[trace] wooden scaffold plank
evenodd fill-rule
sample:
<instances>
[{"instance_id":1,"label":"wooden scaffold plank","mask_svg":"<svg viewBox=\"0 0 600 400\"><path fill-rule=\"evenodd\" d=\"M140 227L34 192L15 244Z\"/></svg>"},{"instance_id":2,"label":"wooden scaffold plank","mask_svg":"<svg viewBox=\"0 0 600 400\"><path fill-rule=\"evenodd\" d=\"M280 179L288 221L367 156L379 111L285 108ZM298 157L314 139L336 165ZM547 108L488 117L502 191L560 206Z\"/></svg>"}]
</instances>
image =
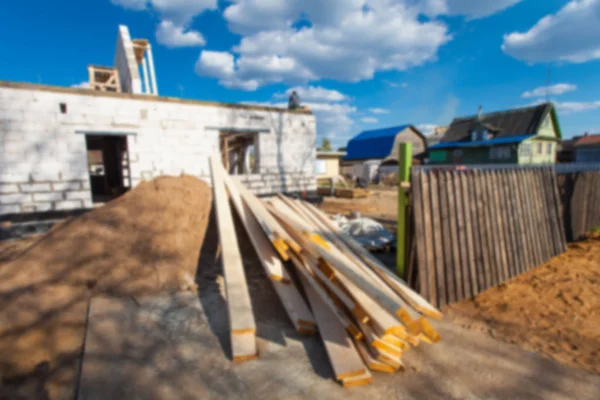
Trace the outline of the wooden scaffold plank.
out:
<instances>
[{"instance_id":1,"label":"wooden scaffold plank","mask_svg":"<svg viewBox=\"0 0 600 400\"><path fill-rule=\"evenodd\" d=\"M231 211L223 179L222 167L219 159L213 156L210 160L211 172L218 229L226 292L233 360L239 361L257 358L256 337L256 327L249 293Z\"/></svg>"}]
</instances>

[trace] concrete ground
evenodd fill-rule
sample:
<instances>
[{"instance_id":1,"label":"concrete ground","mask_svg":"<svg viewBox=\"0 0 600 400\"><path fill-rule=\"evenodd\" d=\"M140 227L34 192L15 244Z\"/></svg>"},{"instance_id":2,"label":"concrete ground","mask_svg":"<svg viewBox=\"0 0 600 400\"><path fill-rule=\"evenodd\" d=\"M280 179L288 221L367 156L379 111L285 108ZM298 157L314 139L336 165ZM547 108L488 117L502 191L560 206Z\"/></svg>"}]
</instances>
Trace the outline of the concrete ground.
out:
<instances>
[{"instance_id":1,"label":"concrete ground","mask_svg":"<svg viewBox=\"0 0 600 400\"><path fill-rule=\"evenodd\" d=\"M308 398L346 399L382 398L395 399L594 399L600 398L600 376L562 365L514 346L496 341L487 335L462 329L448 322L436 323L443 340L434 346L423 345L408 352L404 358L408 371L393 375L374 373L373 385L344 389L334 381L325 350L318 336L300 337L288 322L281 318L281 306L275 303L255 305L258 328L260 359L234 365L229 359L229 344L226 308L220 290L207 290L201 296L191 293L143 299L122 298L114 299L100 297L92 300L79 391L79 399L212 399L229 398L252 399Z\"/></svg>"}]
</instances>

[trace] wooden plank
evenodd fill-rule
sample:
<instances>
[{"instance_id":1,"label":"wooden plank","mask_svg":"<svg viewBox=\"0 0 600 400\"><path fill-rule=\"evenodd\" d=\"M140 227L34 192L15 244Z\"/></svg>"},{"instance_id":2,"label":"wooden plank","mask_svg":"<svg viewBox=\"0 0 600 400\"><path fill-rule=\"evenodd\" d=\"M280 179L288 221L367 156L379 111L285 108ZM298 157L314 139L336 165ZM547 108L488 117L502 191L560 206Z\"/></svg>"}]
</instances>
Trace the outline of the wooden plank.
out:
<instances>
[{"instance_id":1,"label":"wooden plank","mask_svg":"<svg viewBox=\"0 0 600 400\"><path fill-rule=\"evenodd\" d=\"M446 290L446 286L444 268L444 254L442 234L442 229L440 216L439 193L438 178L437 171L433 170L428 173L430 188L430 196L431 210L432 226L434 241L435 266L436 276L436 285L438 300L437 308L441 308L448 304L448 296Z\"/></svg>"},{"instance_id":2,"label":"wooden plank","mask_svg":"<svg viewBox=\"0 0 600 400\"><path fill-rule=\"evenodd\" d=\"M366 344L361 340L355 340L355 344L364 362L371 371L374 371L390 373L395 373L396 369L389 365L376 359L369 351Z\"/></svg>"},{"instance_id":3,"label":"wooden plank","mask_svg":"<svg viewBox=\"0 0 600 400\"><path fill-rule=\"evenodd\" d=\"M469 261L465 222L464 201L462 196L461 177L461 172L457 170L458 171L453 171L453 186L455 197L454 212L457 216L456 220L457 224L457 239L460 260L458 268L461 269L461 282L463 297L461 298L468 298L472 297L472 291L470 285L469 269L468 265Z\"/></svg>"},{"instance_id":4,"label":"wooden plank","mask_svg":"<svg viewBox=\"0 0 600 400\"><path fill-rule=\"evenodd\" d=\"M463 285L462 264L461 256L460 252L461 248L461 243L459 243L459 213L457 213L456 201L457 189L455 185L455 171L446 171L448 198L448 210L450 225L450 235L452 251L452 259L456 296L456 301L459 301L465 298L465 293Z\"/></svg>"},{"instance_id":5,"label":"wooden plank","mask_svg":"<svg viewBox=\"0 0 600 400\"><path fill-rule=\"evenodd\" d=\"M485 227L487 234L488 242L487 240L489 255L489 278L491 286L496 286L499 282L498 277L499 261L499 257L497 253L498 245L498 239L495 234L496 229L493 216L496 210L493 206L493 196L491 192L490 181L490 174L489 170L481 170L481 188L483 196L483 208L485 220Z\"/></svg>"},{"instance_id":6,"label":"wooden plank","mask_svg":"<svg viewBox=\"0 0 600 400\"><path fill-rule=\"evenodd\" d=\"M516 252L516 246L514 225L512 197L510 191L510 182L508 170L504 169L501 174L502 189L505 208L505 230L504 235L507 246L507 254L509 258L509 279L519 274L517 253Z\"/></svg>"},{"instance_id":7,"label":"wooden plank","mask_svg":"<svg viewBox=\"0 0 600 400\"><path fill-rule=\"evenodd\" d=\"M532 268L536 265L534 255L534 249L533 240L531 236L531 227L528 212L529 211L525 199L525 193L528 189L525 184L524 179L524 173L523 169L518 169L516 172L516 179L515 183L517 199L517 203L520 205L521 235L524 250L525 270L528 270Z\"/></svg>"},{"instance_id":8,"label":"wooden plank","mask_svg":"<svg viewBox=\"0 0 600 400\"><path fill-rule=\"evenodd\" d=\"M306 283L311 285L313 289L321 299L322 301L330 310L334 314L338 321L347 331L351 336L358 340L362 339L362 333L358 329L335 304L333 300L319 283L315 277L309 273L309 267L305 264L307 260L304 260L300 257L294 254L291 257L292 262L296 265L298 273L303 276Z\"/></svg>"},{"instance_id":9,"label":"wooden plank","mask_svg":"<svg viewBox=\"0 0 600 400\"><path fill-rule=\"evenodd\" d=\"M512 207L511 207L514 224L513 236L516 243L515 253L517 261L517 266L519 274L526 272L527 268L527 264L525 254L526 241L524 239L523 228L522 205L519 198L518 183L516 173L516 169L510 169L508 174L511 202Z\"/></svg>"},{"instance_id":10,"label":"wooden plank","mask_svg":"<svg viewBox=\"0 0 600 400\"><path fill-rule=\"evenodd\" d=\"M312 205L308 203L304 203L320 220L326 228L335 233L351 250L358 257L378 274L379 278L383 279L392 289L414 308L421 313L436 319L442 319L442 314L417 293L412 290L404 281L389 270L376 258L372 255L350 236L345 234L328 219L322 212Z\"/></svg>"},{"instance_id":11,"label":"wooden plank","mask_svg":"<svg viewBox=\"0 0 600 400\"><path fill-rule=\"evenodd\" d=\"M342 385L347 388L349 387L353 387L366 385L372 383L372 375L367 371L366 373L359 376L358 376L342 379Z\"/></svg>"},{"instance_id":12,"label":"wooden plank","mask_svg":"<svg viewBox=\"0 0 600 400\"><path fill-rule=\"evenodd\" d=\"M538 227L538 234L541 238L542 250L543 257L542 262L545 262L551 258L550 241L547 233L548 227L542 203L543 195L543 188L540 179L540 169L536 168L532 173L534 191L535 207L537 215Z\"/></svg>"},{"instance_id":13,"label":"wooden plank","mask_svg":"<svg viewBox=\"0 0 600 400\"><path fill-rule=\"evenodd\" d=\"M312 224L314 228L324 236L328 241L336 246L333 250L340 250L340 254L346 257L347 262L354 263L355 271L361 273L367 279L386 296L400 306L401 308L395 311L395 314L399 316L404 323L408 325L419 317L411 309L407 303L390 287L382 280L387 275L380 275L360 262L360 256L358 259L351 248L346 245L336 234L315 215L314 215L306 205L299 201L295 201L296 208L302 212L304 217Z\"/></svg>"},{"instance_id":14,"label":"wooden plank","mask_svg":"<svg viewBox=\"0 0 600 400\"><path fill-rule=\"evenodd\" d=\"M440 210L442 234L443 258L444 262L443 266L443 270L448 298L448 303L451 304L457 301L457 297L454 272L455 267L453 262L453 258L451 223L450 225L451 217L449 210L448 201L449 193L451 189L448 185L448 172L444 170L439 170L439 178Z\"/></svg>"},{"instance_id":15,"label":"wooden plank","mask_svg":"<svg viewBox=\"0 0 600 400\"><path fill-rule=\"evenodd\" d=\"M430 299L427 270L429 265L427 259L425 226L423 220L424 215L421 182L421 178L422 172L418 169L413 169L411 176L412 181L413 193L412 199L413 203L414 233L414 237L413 241L416 245L417 251L417 266L420 270L418 275L420 282L420 293L426 298Z\"/></svg>"},{"instance_id":16,"label":"wooden plank","mask_svg":"<svg viewBox=\"0 0 600 400\"><path fill-rule=\"evenodd\" d=\"M494 207L496 211L495 214L496 236L498 241L497 248L499 256L499 280L503 282L509 279L508 266L508 260L506 248L506 243L504 233L504 225L505 223L503 213L505 209L505 205L502 201L502 195L499 180L499 175L498 171L491 171L491 185Z\"/></svg>"},{"instance_id":17,"label":"wooden plank","mask_svg":"<svg viewBox=\"0 0 600 400\"><path fill-rule=\"evenodd\" d=\"M424 281L427 288L428 299L431 304L435 305L439 304L438 293L436 281L436 267L434 243L434 235L432 229L432 216L430 196L430 185L429 174L424 171L420 174L420 185L422 190L421 201L423 215L422 220L424 236L424 240L422 246L425 250L425 261L426 259L425 269L419 264L419 273L423 275Z\"/></svg>"},{"instance_id":18,"label":"wooden plank","mask_svg":"<svg viewBox=\"0 0 600 400\"><path fill-rule=\"evenodd\" d=\"M553 188L551 187L552 183L549 174L551 172L549 168L542 168L541 173L541 178L543 185L545 210L549 226L548 233L550 238L552 257L560 253L560 233L558 230L558 221L555 215L554 194Z\"/></svg>"},{"instance_id":19,"label":"wooden plank","mask_svg":"<svg viewBox=\"0 0 600 400\"><path fill-rule=\"evenodd\" d=\"M564 226L560 212L560 203L558 190L555 171L549 168L546 171L546 182L548 195L550 200L549 205L550 210L554 224L555 246L556 255L565 251L565 241ZM596 199L592 199L592 204L596 204L595 208L599 208L597 205ZM593 217L588 220L593 221Z\"/></svg>"},{"instance_id":20,"label":"wooden plank","mask_svg":"<svg viewBox=\"0 0 600 400\"><path fill-rule=\"evenodd\" d=\"M337 381L338 380L360 376L368 373L368 371L346 330L339 322L335 315L326 305L310 283L306 279L305 275L299 275L318 325L319 333L322 339Z\"/></svg>"},{"instance_id":21,"label":"wooden plank","mask_svg":"<svg viewBox=\"0 0 600 400\"><path fill-rule=\"evenodd\" d=\"M224 182L231 197L231 199L254 247L266 273L270 278L275 290L279 297L291 321L298 332L305 333L309 333L311 327L317 326L314 318L302 296L291 282L291 278L280 260L271 244L265 235L258 221L251 211L247 203L243 200L241 195L228 174L221 170Z\"/></svg>"},{"instance_id":22,"label":"wooden plank","mask_svg":"<svg viewBox=\"0 0 600 400\"><path fill-rule=\"evenodd\" d=\"M476 170L473 171L474 177L473 182L475 191L477 218L478 236L480 237L481 257L481 261L478 265L478 276L480 288L486 289L491 287L491 283L489 265L489 241L486 226L484 206L484 195L482 189L482 180L481 171Z\"/></svg>"},{"instance_id":23,"label":"wooden plank","mask_svg":"<svg viewBox=\"0 0 600 400\"><path fill-rule=\"evenodd\" d=\"M300 232L295 233L304 249L309 248L320 256L324 258L328 265L335 264L335 276L351 295L363 308L369 315L373 323L379 324L383 330L387 333L405 332L405 329L395 315L395 311L389 311L371 296L377 297L390 307L398 307L392 301L382 294L369 282L366 279L355 272L352 267L343 264L347 261L338 253L329 254L328 250L333 248L328 246L326 242L327 249L311 241L306 237L302 237ZM279 210L273 207L272 211L282 220L286 219L292 224L296 224L296 226L287 226L290 231L298 230L311 231L311 227L307 225L304 229L299 222L290 217L290 213L283 213ZM355 283L352 279L342 273L338 273L340 269L344 269L344 271L361 283ZM361 284L367 285L367 290ZM368 289L370 293L366 293Z\"/></svg>"},{"instance_id":24,"label":"wooden plank","mask_svg":"<svg viewBox=\"0 0 600 400\"><path fill-rule=\"evenodd\" d=\"M479 291L478 287L476 269L476 255L475 251L476 245L473 232L473 228L474 220L472 220L471 209L473 206L473 201L469 190L470 184L468 172L463 171L458 171L461 187L462 207L465 223L465 234L466 240L465 244L468 255L468 260L467 264L469 285L468 286L470 290L469 294L471 297L476 295Z\"/></svg>"},{"instance_id":25,"label":"wooden plank","mask_svg":"<svg viewBox=\"0 0 600 400\"><path fill-rule=\"evenodd\" d=\"M231 335L232 354L233 360L244 360L256 357L257 353L255 335L256 327L241 256L239 249L228 198L223 180L222 167L218 158L211 156L210 161L213 191L223 268Z\"/></svg>"},{"instance_id":26,"label":"wooden plank","mask_svg":"<svg viewBox=\"0 0 600 400\"><path fill-rule=\"evenodd\" d=\"M526 207L529 220L529 233L532 240L532 245L534 257L534 261L532 267L533 268L543 262L543 251L541 245L541 238L537 231L537 226L535 202L536 201L533 195L531 179L532 174L532 170L526 170L524 174L525 175L524 182L526 189L524 193L526 201Z\"/></svg>"}]
</instances>

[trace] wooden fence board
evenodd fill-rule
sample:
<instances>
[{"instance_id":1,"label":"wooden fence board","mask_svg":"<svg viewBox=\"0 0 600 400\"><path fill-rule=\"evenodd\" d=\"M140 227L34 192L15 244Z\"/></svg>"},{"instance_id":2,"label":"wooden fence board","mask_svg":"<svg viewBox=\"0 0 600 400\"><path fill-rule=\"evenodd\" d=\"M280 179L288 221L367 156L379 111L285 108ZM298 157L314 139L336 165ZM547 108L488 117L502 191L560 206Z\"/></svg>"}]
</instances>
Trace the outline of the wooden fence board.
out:
<instances>
[{"instance_id":1,"label":"wooden fence board","mask_svg":"<svg viewBox=\"0 0 600 400\"><path fill-rule=\"evenodd\" d=\"M499 252L497 225L495 219L495 215L498 209L494 201L493 188L491 184L491 170L484 170L482 173L482 180L485 196L484 206L486 222L486 229L488 232L488 241L490 249L490 274L491 286L496 286L501 280L499 279L498 272L501 268L501 264Z\"/></svg>"},{"instance_id":2,"label":"wooden fence board","mask_svg":"<svg viewBox=\"0 0 600 400\"><path fill-rule=\"evenodd\" d=\"M430 197L431 205L432 227L434 240L434 244L436 280L436 286L438 301L438 308L445 306L448 302L444 270L444 261L442 235L442 229L440 223L439 198L438 177L436 172L433 171L428 173L430 181Z\"/></svg>"},{"instance_id":3,"label":"wooden fence board","mask_svg":"<svg viewBox=\"0 0 600 400\"><path fill-rule=\"evenodd\" d=\"M537 264L537 258L536 260L534 239L532 233L532 221L530 217L526 194L529 189L525 183L525 172L522 170L518 170L517 175L516 184L518 188L518 202L522 205L521 209L522 213L521 215L523 228L523 237L525 244L524 252L525 254L525 260L527 268L531 268Z\"/></svg>"},{"instance_id":4,"label":"wooden fence board","mask_svg":"<svg viewBox=\"0 0 600 400\"><path fill-rule=\"evenodd\" d=\"M461 216L457 213L456 202L456 188L454 184L454 175L449 171L445 172L448 197L448 210L450 226L450 235L452 251L452 267L455 285L456 299L460 299L465 298L462 276L460 250L458 224L458 220Z\"/></svg>"},{"instance_id":5,"label":"wooden fence board","mask_svg":"<svg viewBox=\"0 0 600 400\"><path fill-rule=\"evenodd\" d=\"M427 239L425 233L425 226L421 185L422 181L421 177L423 173L420 171L415 171L411 177L413 212L415 221L414 226L414 237L413 242L422 243L426 246L418 246L417 250L419 260L422 260L422 267L418 274L420 290L421 294L431 302L429 291L428 278L428 269L432 264L427 255ZM410 280L408 282L410 285Z\"/></svg>"},{"instance_id":6,"label":"wooden fence board","mask_svg":"<svg viewBox=\"0 0 600 400\"><path fill-rule=\"evenodd\" d=\"M450 223L450 213L448 205L448 201L449 189L447 179L447 171L443 170L439 172L439 182L440 206L442 233L444 269L447 292L447 298L449 303L454 303L457 297L456 294L453 267L452 249Z\"/></svg>"},{"instance_id":7,"label":"wooden fence board","mask_svg":"<svg viewBox=\"0 0 600 400\"><path fill-rule=\"evenodd\" d=\"M515 226L517 230L520 234L514 236L517 242L517 256L519 260L519 273L525 272L531 264L527 261L527 251L528 245L524 231L525 227L524 222L524 217L522 212L523 208L520 199L520 190L518 182L517 170L512 170L509 175L510 179L511 195L514 207L513 211L516 225Z\"/></svg>"},{"instance_id":8,"label":"wooden fence board","mask_svg":"<svg viewBox=\"0 0 600 400\"><path fill-rule=\"evenodd\" d=\"M487 236L487 232L485 220L484 201L484 194L482 188L482 180L481 171L477 170L473 172L475 173L474 185L475 189L477 206L478 234L481 238L482 259L479 265L479 269L478 276L481 277L479 282L481 287L485 289L489 288L491 285L489 263L490 265L489 248L489 240Z\"/></svg>"},{"instance_id":9,"label":"wooden fence board","mask_svg":"<svg viewBox=\"0 0 600 400\"><path fill-rule=\"evenodd\" d=\"M457 237L459 252L459 257L460 259L458 267L460 269L461 277L461 287L464 298L468 298L472 296L469 277L467 242L465 226L465 215L463 205L461 179L460 172L452 173L454 186L455 202L455 212L457 216Z\"/></svg>"},{"instance_id":10,"label":"wooden fence board","mask_svg":"<svg viewBox=\"0 0 600 400\"><path fill-rule=\"evenodd\" d=\"M457 170L426 167L417 167L413 177L413 189L415 232L421 291L432 303L440 307L472 296L530 269L562 251L564 244L556 179L552 169L543 167L488 168ZM595 199L596 191L588 188L588 182L581 178L578 189ZM596 214L596 210L585 208L586 212L591 216ZM593 183L599 182L595 176Z\"/></svg>"},{"instance_id":11,"label":"wooden fence board","mask_svg":"<svg viewBox=\"0 0 600 400\"><path fill-rule=\"evenodd\" d=\"M468 274L469 280L470 296L474 296L479 292L477 280L476 265L476 257L475 250L476 246L473 231L473 225L474 221L471 217L471 211L473 204L469 189L469 178L466 172L460 171L456 173L459 175L461 183L461 192L463 201L462 210L465 218L466 244L468 255Z\"/></svg>"}]
</instances>

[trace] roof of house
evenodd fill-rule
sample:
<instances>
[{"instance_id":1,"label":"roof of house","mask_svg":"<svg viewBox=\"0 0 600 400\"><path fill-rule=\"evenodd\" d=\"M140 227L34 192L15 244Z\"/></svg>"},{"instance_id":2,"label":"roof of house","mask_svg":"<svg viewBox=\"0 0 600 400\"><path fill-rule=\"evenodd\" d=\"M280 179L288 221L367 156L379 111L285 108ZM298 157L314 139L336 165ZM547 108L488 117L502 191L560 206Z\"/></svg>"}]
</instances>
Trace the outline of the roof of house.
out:
<instances>
[{"instance_id":1,"label":"roof of house","mask_svg":"<svg viewBox=\"0 0 600 400\"><path fill-rule=\"evenodd\" d=\"M535 136L535 134L529 134L527 135L523 135L502 137L498 137L491 139L487 140L475 141L467 141L441 142L437 144L431 146L428 148L432 150L449 148L466 147L477 147L519 143L525 140Z\"/></svg>"},{"instance_id":2,"label":"roof of house","mask_svg":"<svg viewBox=\"0 0 600 400\"><path fill-rule=\"evenodd\" d=\"M582 137L581 137L575 141L574 145L576 148L583 147L600 147L600 134L595 134L591 135L586 135Z\"/></svg>"},{"instance_id":3,"label":"roof of house","mask_svg":"<svg viewBox=\"0 0 600 400\"><path fill-rule=\"evenodd\" d=\"M442 142L451 142L470 141L470 134L480 123L484 126L493 126L497 132L494 137L497 138L523 136L536 134L545 117L550 113L557 130L559 138L561 134L558 122L552 103L544 103L539 105L483 114L479 117L476 115L465 117L455 118L452 122L441 141Z\"/></svg>"},{"instance_id":4,"label":"roof of house","mask_svg":"<svg viewBox=\"0 0 600 400\"><path fill-rule=\"evenodd\" d=\"M363 131L348 142L347 150L347 154L344 160L382 159L386 157L391 153L397 134L408 128L414 129L417 134L423 136L418 130L411 125L407 124L393 127L379 129L375 130Z\"/></svg>"}]
</instances>

